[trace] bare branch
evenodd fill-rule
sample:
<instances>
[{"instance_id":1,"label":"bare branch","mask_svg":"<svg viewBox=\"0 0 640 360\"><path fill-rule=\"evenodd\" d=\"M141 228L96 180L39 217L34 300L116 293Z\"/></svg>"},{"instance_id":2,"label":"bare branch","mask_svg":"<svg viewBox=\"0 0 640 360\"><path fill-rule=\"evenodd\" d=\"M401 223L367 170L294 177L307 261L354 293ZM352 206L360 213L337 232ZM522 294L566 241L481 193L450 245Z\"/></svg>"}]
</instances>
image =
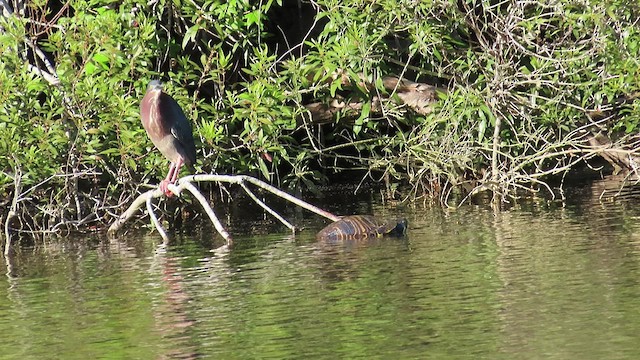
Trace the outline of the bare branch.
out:
<instances>
[{"instance_id":1,"label":"bare branch","mask_svg":"<svg viewBox=\"0 0 640 360\"><path fill-rule=\"evenodd\" d=\"M166 232L160 223L154 211L152 201L153 197L147 197L145 202L146 204L147 211L156 229L166 243L170 240Z\"/></svg>"},{"instance_id":2,"label":"bare branch","mask_svg":"<svg viewBox=\"0 0 640 360\"><path fill-rule=\"evenodd\" d=\"M305 209L335 221L341 218L282 191L262 181L252 177L244 175L223 175L199 174L197 175L190 175L179 179L177 185L169 184L169 190L178 197L184 189L188 190L200 203L214 225L219 234L226 240L229 246L232 242L231 235L226 231L204 197L192 183L195 182L222 182L240 185L250 197L270 214L275 217L291 230L295 233L295 227L278 214L255 196L245 184L250 183L288 201L293 203ZM137 211L144 203L147 203L147 207L154 223L156 227L162 235L164 231L159 224L150 206L151 199L165 195L158 189L154 189L141 194L117 220L113 222L109 228L108 234L113 237L117 232ZM162 236L166 240L166 234Z\"/></svg>"}]
</instances>

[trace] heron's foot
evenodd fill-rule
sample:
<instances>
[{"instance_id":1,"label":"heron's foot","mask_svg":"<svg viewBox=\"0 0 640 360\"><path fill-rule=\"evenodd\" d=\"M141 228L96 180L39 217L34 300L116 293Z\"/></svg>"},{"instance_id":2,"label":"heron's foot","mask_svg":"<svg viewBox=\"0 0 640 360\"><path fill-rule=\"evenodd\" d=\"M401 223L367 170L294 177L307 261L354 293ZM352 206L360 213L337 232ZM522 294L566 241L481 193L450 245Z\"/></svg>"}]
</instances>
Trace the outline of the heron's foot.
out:
<instances>
[{"instance_id":1,"label":"heron's foot","mask_svg":"<svg viewBox=\"0 0 640 360\"><path fill-rule=\"evenodd\" d=\"M159 185L160 190L168 197L173 197L174 194L168 189L168 185L172 183L171 182L165 179L164 181L163 179Z\"/></svg>"}]
</instances>

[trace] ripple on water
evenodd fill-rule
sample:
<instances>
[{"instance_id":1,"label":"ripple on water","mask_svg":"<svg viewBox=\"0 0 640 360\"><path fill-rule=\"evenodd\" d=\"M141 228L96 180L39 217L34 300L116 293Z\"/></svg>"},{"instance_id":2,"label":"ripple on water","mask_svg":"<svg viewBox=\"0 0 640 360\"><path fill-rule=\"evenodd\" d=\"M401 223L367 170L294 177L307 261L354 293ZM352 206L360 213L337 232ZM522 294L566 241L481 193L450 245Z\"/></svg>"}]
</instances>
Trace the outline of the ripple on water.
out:
<instances>
[{"instance_id":1,"label":"ripple on water","mask_svg":"<svg viewBox=\"0 0 640 360\"><path fill-rule=\"evenodd\" d=\"M134 237L82 247L24 251L15 262L15 278L0 278L0 331L3 335L0 351L10 357L27 358L109 356L117 358L354 358L558 358L638 358L640 347L635 338L640 329L637 301L640 295L638 211L627 205L590 203L559 206L528 204L495 214L481 206L466 206L453 211L426 209L407 211L410 225L408 237L333 244L315 242L312 231L292 237L285 235L262 235L238 237L234 248L211 251L198 239L182 235L166 248L154 237Z\"/></svg>"}]
</instances>

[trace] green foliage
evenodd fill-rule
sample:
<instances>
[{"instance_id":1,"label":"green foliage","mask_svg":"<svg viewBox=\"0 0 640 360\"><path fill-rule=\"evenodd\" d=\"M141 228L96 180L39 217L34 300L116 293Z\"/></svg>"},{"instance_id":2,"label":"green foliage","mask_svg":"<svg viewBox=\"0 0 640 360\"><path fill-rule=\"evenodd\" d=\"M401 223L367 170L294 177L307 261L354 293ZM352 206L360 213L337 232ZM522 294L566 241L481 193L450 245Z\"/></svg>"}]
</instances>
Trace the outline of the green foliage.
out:
<instances>
[{"instance_id":1,"label":"green foliage","mask_svg":"<svg viewBox=\"0 0 640 360\"><path fill-rule=\"evenodd\" d=\"M132 27L132 15L125 11L133 6L133 1L123 4L121 9L114 9L98 2L75 1L71 5L75 12L73 17L62 16L53 27L48 28L48 36L35 37L26 33L39 34L38 29L24 19L13 16L0 19L4 32L0 34L2 57L0 68L0 91L3 108L0 117L0 183L6 187L13 184L14 170L18 169L23 175L21 179L23 188L29 189L36 184L41 184L39 191L56 194L33 201L63 202L78 191L78 187L58 191L73 178L89 181L102 172L109 181L125 181L141 178L133 176L134 172L150 168L151 163L160 159L155 154L139 159L148 152L149 144L141 127L138 112L138 101L152 73L150 69L155 60L156 46L148 43L155 38L153 24L143 18L138 27ZM35 54L37 60L25 61L21 49L26 47L42 49L42 53ZM29 3L29 13L42 14L47 12L46 4ZM57 83L48 83L40 70L58 78Z\"/></svg>"},{"instance_id":2,"label":"green foliage","mask_svg":"<svg viewBox=\"0 0 640 360\"><path fill-rule=\"evenodd\" d=\"M224 173L252 173L289 186L313 188L334 170L357 169L407 180L415 187L434 188L433 183L459 184L471 179L487 179L490 172L494 182L526 181L527 172L544 171L547 164L562 160L562 149L580 147L577 129L592 130L594 120L585 115L601 110L612 117L598 125L610 134L632 135L638 130L640 82L639 6L620 0L501 3L484 0L411 1L326 0L292 5L281 1L162 0L156 1L71 0L64 9L51 9L49 2L27 2L28 19L15 15L0 19L0 194L10 193L15 169L21 169L26 187L46 181L49 189L65 187L48 198L53 203L66 203L81 186L69 187L69 178L100 184L113 197L138 182L152 182L164 176L167 161L153 148L140 125L138 106L150 79L160 78L194 124L200 170ZM431 113L417 114L402 104L398 94L385 88L383 79L392 74L420 83L432 83L448 89ZM275 22L278 9L305 6L315 12L315 28L294 35ZM312 120L306 104L352 103L323 124ZM49 24L40 21L59 13Z\"/></svg>"}]
</instances>

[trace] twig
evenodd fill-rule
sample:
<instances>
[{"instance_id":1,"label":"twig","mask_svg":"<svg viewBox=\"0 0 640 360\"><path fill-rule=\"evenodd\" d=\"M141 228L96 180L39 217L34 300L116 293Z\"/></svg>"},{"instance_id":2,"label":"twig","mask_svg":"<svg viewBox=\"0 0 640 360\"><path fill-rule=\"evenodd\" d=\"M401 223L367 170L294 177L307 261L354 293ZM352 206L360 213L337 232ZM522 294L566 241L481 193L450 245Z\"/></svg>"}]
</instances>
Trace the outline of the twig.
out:
<instances>
[{"instance_id":1,"label":"twig","mask_svg":"<svg viewBox=\"0 0 640 360\"><path fill-rule=\"evenodd\" d=\"M138 196L125 212L121 214L115 222L109 227L108 233L110 236L113 235L128 221L147 200L147 198L155 198L160 197L165 195L158 189L154 189L146 192Z\"/></svg>"},{"instance_id":2,"label":"twig","mask_svg":"<svg viewBox=\"0 0 640 360\"><path fill-rule=\"evenodd\" d=\"M232 176L238 178L240 182L245 181L249 182L257 186L274 194L275 195L293 203L307 210L336 222L342 218L319 208L295 197L268 184L255 178L244 175ZM221 176L219 175L193 175L195 181L200 181L201 177L205 178L211 176Z\"/></svg>"},{"instance_id":3,"label":"twig","mask_svg":"<svg viewBox=\"0 0 640 360\"><path fill-rule=\"evenodd\" d=\"M495 123L493 136L491 156L491 180L494 184L498 184L499 173L498 164L498 153L500 149L500 141L501 121L502 117L498 114L495 118ZM497 193L494 188L493 199L493 204L497 203Z\"/></svg>"},{"instance_id":4,"label":"twig","mask_svg":"<svg viewBox=\"0 0 640 360\"><path fill-rule=\"evenodd\" d=\"M284 53L270 66L269 71L274 71L277 64L281 62L294 51L298 48L300 48L300 56L303 56L303 52L302 49L305 43L315 28L318 22L318 16L313 17L314 20L307 32L298 44L293 47L289 47L289 49ZM311 4L316 12L316 15L318 14L320 7L318 4L312 1ZM285 33L278 27L278 28L282 33L284 39L288 44L288 40Z\"/></svg>"},{"instance_id":5,"label":"twig","mask_svg":"<svg viewBox=\"0 0 640 360\"><path fill-rule=\"evenodd\" d=\"M224 228L205 198L192 183L183 179L180 179L179 184L191 192L194 197L198 200L214 225L219 234L227 241L227 245L231 245L233 241L231 236Z\"/></svg>"},{"instance_id":6,"label":"twig","mask_svg":"<svg viewBox=\"0 0 640 360\"><path fill-rule=\"evenodd\" d=\"M152 198L153 197L147 197L146 201L146 205L148 213L156 229L166 243L170 240L166 232L160 223L153 209Z\"/></svg>"},{"instance_id":7,"label":"twig","mask_svg":"<svg viewBox=\"0 0 640 360\"><path fill-rule=\"evenodd\" d=\"M245 183L240 183L240 185L249 196L251 198L266 211L276 218L293 232L295 233L296 228L287 221L280 215L276 212L270 208L262 201L255 196L251 190L247 187Z\"/></svg>"}]
</instances>

